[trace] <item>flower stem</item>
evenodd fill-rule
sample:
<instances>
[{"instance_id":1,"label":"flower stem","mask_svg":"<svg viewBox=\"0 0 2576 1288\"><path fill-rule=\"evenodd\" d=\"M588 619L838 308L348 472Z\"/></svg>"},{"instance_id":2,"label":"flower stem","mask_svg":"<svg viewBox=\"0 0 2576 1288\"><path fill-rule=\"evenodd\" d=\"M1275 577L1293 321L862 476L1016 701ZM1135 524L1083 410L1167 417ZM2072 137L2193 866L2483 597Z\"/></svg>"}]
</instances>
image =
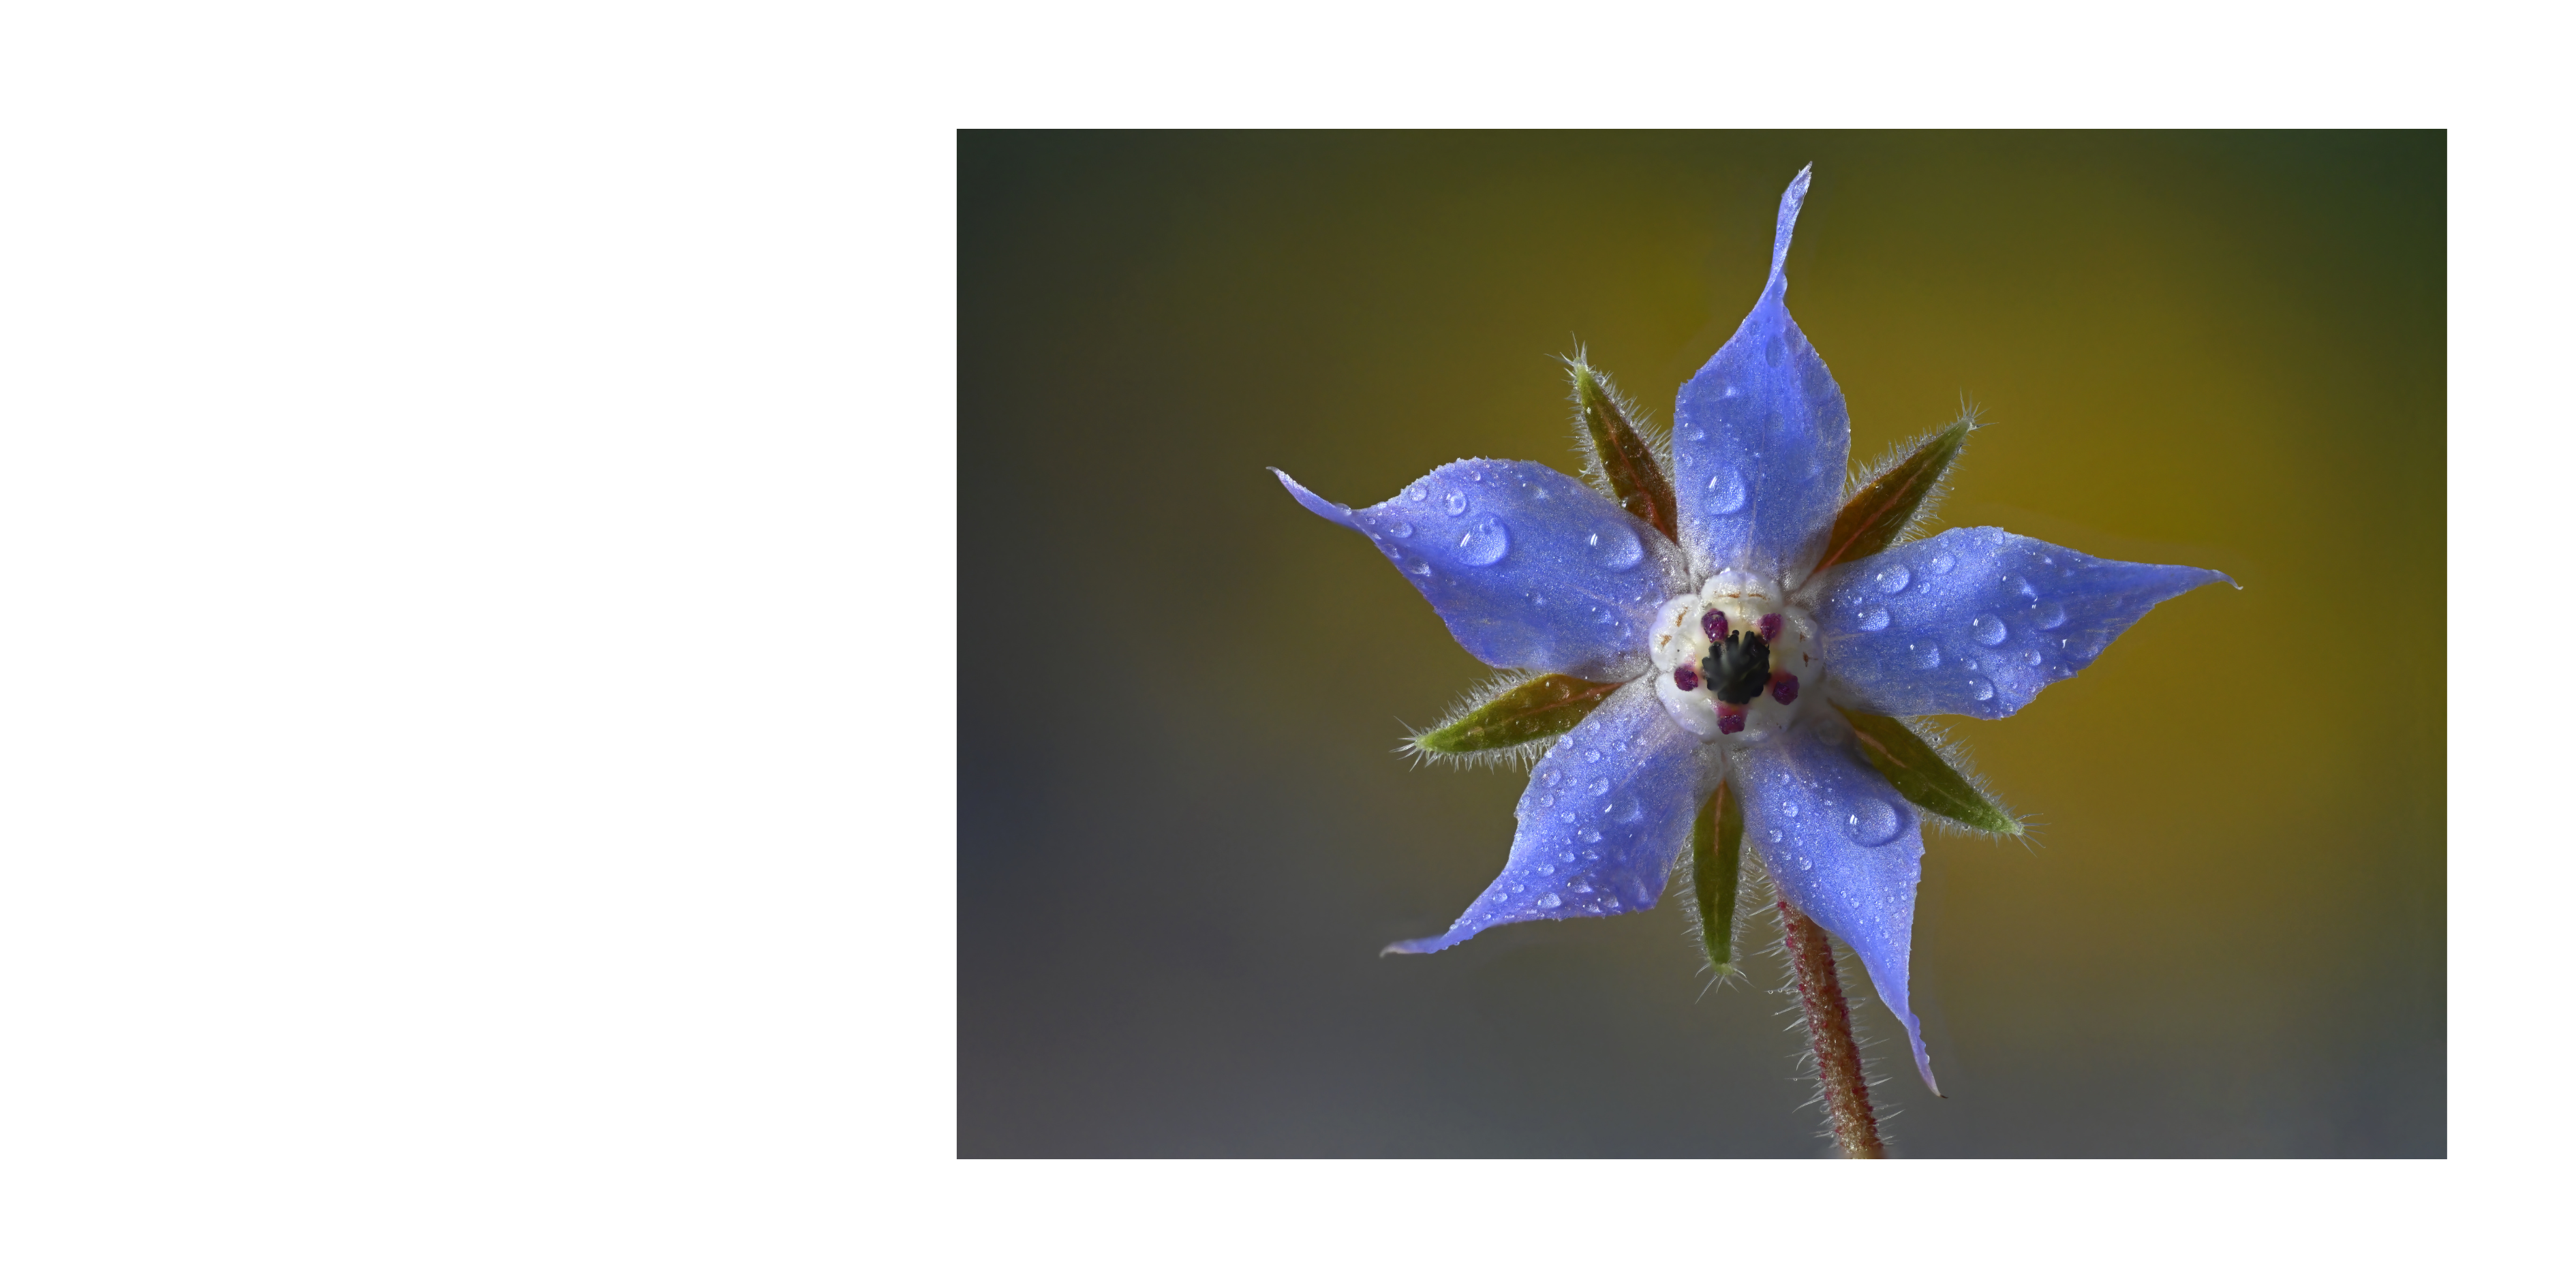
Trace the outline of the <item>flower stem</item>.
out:
<instances>
[{"instance_id":1,"label":"flower stem","mask_svg":"<svg viewBox=\"0 0 2576 1288\"><path fill-rule=\"evenodd\" d=\"M1822 1095L1836 1143L1850 1159L1885 1158L1870 1100L1859 1050L1852 1033L1849 1010L1839 982L1834 953L1823 929L1783 900L1778 902L1786 947L1813 1050Z\"/></svg>"}]
</instances>

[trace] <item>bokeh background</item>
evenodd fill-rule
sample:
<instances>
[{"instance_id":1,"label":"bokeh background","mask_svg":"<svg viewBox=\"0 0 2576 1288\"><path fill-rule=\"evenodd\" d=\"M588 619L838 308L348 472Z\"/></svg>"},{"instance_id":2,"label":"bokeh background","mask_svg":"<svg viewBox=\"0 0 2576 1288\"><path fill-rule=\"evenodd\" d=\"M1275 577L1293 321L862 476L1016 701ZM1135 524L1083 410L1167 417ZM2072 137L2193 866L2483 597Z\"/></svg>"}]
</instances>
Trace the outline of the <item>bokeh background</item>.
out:
<instances>
[{"instance_id":1,"label":"bokeh background","mask_svg":"<svg viewBox=\"0 0 2576 1288\"><path fill-rule=\"evenodd\" d=\"M1789 265L1791 307L1847 394L1859 460L1976 403L1993 423L1968 449L1938 526L1993 524L2104 556L2219 567L2241 580L2160 606L2094 666L2007 722L1953 721L2003 799L2037 819L2033 845L1932 835L1915 939L1916 990L1947 1101L1924 1093L1883 1010L1862 1010L1898 1155L2438 1155L2444 1153L2444 140L2441 134L2137 135L965 134L959 139L961 631L957 1150L963 1155L1824 1155L1772 957L1745 987L1709 989L1677 897L1640 916L1506 928L1434 957L1380 959L1381 944L1442 929L1502 864L1521 774L1410 767L1389 749L1484 674L1368 543L1299 511L1262 466L1359 505L1462 455L1575 465L1560 354L1577 345L1658 416L1756 298L1779 192L1804 163L1816 173Z\"/></svg>"}]
</instances>

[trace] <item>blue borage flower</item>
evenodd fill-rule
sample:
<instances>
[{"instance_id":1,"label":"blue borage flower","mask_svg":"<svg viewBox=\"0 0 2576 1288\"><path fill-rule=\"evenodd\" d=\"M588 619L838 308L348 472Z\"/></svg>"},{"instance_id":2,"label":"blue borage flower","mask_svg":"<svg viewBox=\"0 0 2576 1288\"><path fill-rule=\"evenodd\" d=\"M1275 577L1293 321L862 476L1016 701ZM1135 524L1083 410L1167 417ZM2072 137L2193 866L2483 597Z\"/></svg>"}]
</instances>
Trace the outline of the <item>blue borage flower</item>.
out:
<instances>
[{"instance_id":1,"label":"blue borage flower","mask_svg":"<svg viewBox=\"0 0 2576 1288\"><path fill-rule=\"evenodd\" d=\"M1781 200L1767 284L1735 335L1680 389L1668 452L1636 429L1637 416L1578 359L1572 365L1597 488L1538 463L1465 459L1432 471L1381 504L1354 511L1273 472L1308 511L1371 538L1478 660L1539 675L1489 696L1418 747L1466 754L1543 746L1516 812L1518 828L1504 871L1444 934L1390 945L1389 952L1435 953L1500 924L1625 913L1655 906L1683 858L1692 856L1711 961L1730 966L1737 836L1750 845L1783 900L1848 943L1907 1032L1920 1075L1938 1092L1908 994L1911 929L1921 868L1923 813L1986 831L2020 831L1910 718L1939 714L2001 719L2086 666L2155 603L2226 577L2204 569L2102 560L1988 527L1905 541L1974 423L1963 417L1846 495L1849 419L1839 387L1786 308L1784 263L1810 174L1802 170Z\"/></svg>"}]
</instances>

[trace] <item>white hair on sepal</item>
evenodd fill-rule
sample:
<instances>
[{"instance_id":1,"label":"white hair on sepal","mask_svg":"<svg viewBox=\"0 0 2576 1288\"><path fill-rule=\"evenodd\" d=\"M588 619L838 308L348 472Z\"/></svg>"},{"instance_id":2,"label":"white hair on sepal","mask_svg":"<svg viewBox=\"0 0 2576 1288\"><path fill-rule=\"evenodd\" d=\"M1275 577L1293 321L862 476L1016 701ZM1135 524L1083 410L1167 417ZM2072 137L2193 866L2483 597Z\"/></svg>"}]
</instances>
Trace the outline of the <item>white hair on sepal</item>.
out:
<instances>
[{"instance_id":1,"label":"white hair on sepal","mask_svg":"<svg viewBox=\"0 0 2576 1288\"><path fill-rule=\"evenodd\" d=\"M1422 745L1424 736L1457 722L1481 707L1544 673L1526 670L1502 670L1490 676L1451 703L1441 716L1420 729L1399 721L1408 736L1392 750L1407 757L1416 767L1433 762L1456 768L1475 768L1524 770L1534 764L1562 735L1546 735L1510 746L1466 753L1442 751Z\"/></svg>"},{"instance_id":2,"label":"white hair on sepal","mask_svg":"<svg viewBox=\"0 0 2576 1288\"><path fill-rule=\"evenodd\" d=\"M1685 912L1685 937L1698 961L1699 972L1709 978L1699 997L1703 1000L1711 990L1750 979L1743 963L1744 930L1748 919L1748 895L1751 889L1750 870L1760 865L1745 863L1745 851L1751 848L1748 843L1740 847L1737 859L1739 870L1733 923L1729 928L1729 964L1723 971L1707 960L1704 948L1704 928L1696 884L1696 871L1688 848L1675 863L1676 875L1670 884L1679 888Z\"/></svg>"},{"instance_id":3,"label":"white hair on sepal","mask_svg":"<svg viewBox=\"0 0 2576 1288\"><path fill-rule=\"evenodd\" d=\"M1587 351L1578 340L1573 355L1556 355L1556 360L1566 367L1572 408L1572 433L1575 449L1583 464L1579 477L1603 495L1615 501L1620 499L1604 468L1584 417L1580 392L1581 376L1588 371L1595 379L1608 399L1645 443L1650 455L1668 481L1673 475L1669 430L1661 426L1617 386L1608 374L1589 365Z\"/></svg>"},{"instance_id":4,"label":"white hair on sepal","mask_svg":"<svg viewBox=\"0 0 2576 1288\"><path fill-rule=\"evenodd\" d=\"M1844 493L1846 501L1874 483L1931 440L1965 422L1970 435L1989 426L1980 408L1962 395L1960 414L1946 424L1915 434L1878 454L1867 466L1849 472ZM1935 480L1888 548L1918 539L1929 531L1950 490L1949 475L1959 462L1956 456ZM1967 444L1964 440L1959 451L1963 455Z\"/></svg>"},{"instance_id":5,"label":"white hair on sepal","mask_svg":"<svg viewBox=\"0 0 2576 1288\"><path fill-rule=\"evenodd\" d=\"M2036 848L2037 816L2016 812L1998 798L1987 778L1976 769L1964 743L1950 736L1948 731L1923 716L1903 716L1896 718L1919 738L1947 765L1991 804L2008 816L2021 829L2019 833L2000 833L1967 825L1917 806L1916 811L1924 820L1938 826L1944 833L1979 837L1997 841L2012 839L2020 840L2028 848Z\"/></svg>"}]
</instances>

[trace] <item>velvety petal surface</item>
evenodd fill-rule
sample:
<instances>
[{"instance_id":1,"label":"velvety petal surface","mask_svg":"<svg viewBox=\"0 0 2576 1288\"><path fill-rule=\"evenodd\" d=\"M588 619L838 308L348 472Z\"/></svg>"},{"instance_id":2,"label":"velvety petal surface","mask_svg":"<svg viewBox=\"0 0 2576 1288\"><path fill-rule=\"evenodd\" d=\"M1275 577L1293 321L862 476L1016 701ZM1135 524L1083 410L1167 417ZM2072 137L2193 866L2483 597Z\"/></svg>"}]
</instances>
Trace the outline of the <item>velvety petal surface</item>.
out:
<instances>
[{"instance_id":1,"label":"velvety petal surface","mask_svg":"<svg viewBox=\"0 0 2576 1288\"><path fill-rule=\"evenodd\" d=\"M1924 849L1918 813L1867 764L1839 719L1808 719L1768 742L1738 753L1738 773L1733 785L1742 791L1746 841L1760 854L1779 891L1794 906L1848 944L1862 960L1881 999L1905 1027L1922 1079L1937 1093L1917 1017L1910 1010L1909 981L1911 929Z\"/></svg>"},{"instance_id":2,"label":"velvety petal surface","mask_svg":"<svg viewBox=\"0 0 2576 1288\"><path fill-rule=\"evenodd\" d=\"M1776 578L1807 573L1818 560L1841 501L1849 447L1849 416L1839 387L1785 307L1785 259L1810 176L1803 170L1781 199L1769 278L1755 307L1728 341L1679 391L1672 440L1680 543L1710 571L1730 565Z\"/></svg>"},{"instance_id":3,"label":"velvety petal surface","mask_svg":"<svg viewBox=\"0 0 2576 1288\"><path fill-rule=\"evenodd\" d=\"M1892 715L1952 714L2001 719L2022 708L2047 685L2081 671L2153 605L2197 587L2229 579L2222 573L2193 567L2107 561L1994 528L1955 529L1826 571L1819 579L1817 616L1831 680L1859 706Z\"/></svg>"},{"instance_id":4,"label":"velvety petal surface","mask_svg":"<svg viewBox=\"0 0 2576 1288\"><path fill-rule=\"evenodd\" d=\"M1685 561L1670 540L1576 479L1536 463L1466 459L1432 471L1384 503L1359 510L1325 500L1280 471L1273 471L1295 499L1311 512L1369 537L1431 604L1466 651L1492 666L1557 672L1595 680L1625 680L1647 667L1647 627L1656 607L1687 585Z\"/></svg>"},{"instance_id":5,"label":"velvety petal surface","mask_svg":"<svg viewBox=\"0 0 2576 1288\"><path fill-rule=\"evenodd\" d=\"M1541 758L1515 811L1518 827L1504 871L1443 935L1390 944L1388 953L1428 953L1451 947L1492 926L1535 920L1609 916L1655 906L1674 866L1689 846L1692 822L1721 777L1716 757L1697 738L1675 725L1648 681L1623 686Z\"/></svg>"}]
</instances>

